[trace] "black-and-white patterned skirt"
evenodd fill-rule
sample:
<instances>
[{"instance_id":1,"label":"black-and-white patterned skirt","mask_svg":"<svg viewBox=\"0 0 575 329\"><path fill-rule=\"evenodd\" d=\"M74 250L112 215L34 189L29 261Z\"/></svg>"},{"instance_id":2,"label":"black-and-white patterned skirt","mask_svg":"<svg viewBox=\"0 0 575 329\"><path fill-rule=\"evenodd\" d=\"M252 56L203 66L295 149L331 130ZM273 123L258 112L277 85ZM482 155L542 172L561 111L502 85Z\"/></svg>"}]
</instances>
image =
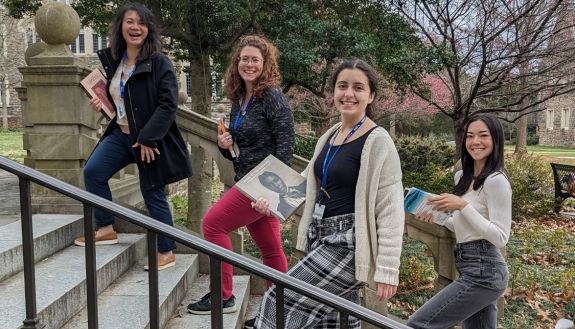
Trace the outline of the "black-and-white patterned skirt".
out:
<instances>
[{"instance_id":1,"label":"black-and-white patterned skirt","mask_svg":"<svg viewBox=\"0 0 575 329\"><path fill-rule=\"evenodd\" d=\"M355 255L354 214L346 214L312 221L308 230L309 254L288 271L289 275L311 284L319 288L354 302L359 303L359 290L365 283L355 280ZM284 293L285 325L285 329L327 328L334 329L339 327L339 313L331 307L286 289ZM256 322L255 327L260 329L275 328L275 290L273 285L265 294ZM360 321L353 317L349 317L349 328L360 328Z\"/></svg>"}]
</instances>

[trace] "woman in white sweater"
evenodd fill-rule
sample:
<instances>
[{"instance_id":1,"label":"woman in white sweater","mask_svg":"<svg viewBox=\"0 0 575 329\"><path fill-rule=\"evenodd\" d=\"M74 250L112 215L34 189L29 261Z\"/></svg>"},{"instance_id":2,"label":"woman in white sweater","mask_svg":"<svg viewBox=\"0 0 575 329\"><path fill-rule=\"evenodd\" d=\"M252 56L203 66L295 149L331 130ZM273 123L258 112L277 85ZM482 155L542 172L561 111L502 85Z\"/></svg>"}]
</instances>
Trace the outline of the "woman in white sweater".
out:
<instances>
[{"instance_id":1,"label":"woman in white sweater","mask_svg":"<svg viewBox=\"0 0 575 329\"><path fill-rule=\"evenodd\" d=\"M306 202L298 229L297 248L309 254L289 270L288 274L315 286L355 302L359 301L359 291L366 283L375 288L379 301L393 297L397 288L404 221L402 177L399 157L393 142L388 133L369 118L377 90L377 75L371 67L363 61L353 59L344 61L335 68L331 81L334 92L334 104L340 115L340 122L326 132L318 141L313 157L303 174L307 178ZM286 289L284 297L285 328L339 328L338 313L328 306ZM265 294L254 328L275 328L275 291L272 286ZM268 202L259 199L254 205L257 210L264 213L268 211ZM360 328L360 321L350 316L347 328Z\"/></svg>"},{"instance_id":2,"label":"woman in white sweater","mask_svg":"<svg viewBox=\"0 0 575 329\"><path fill-rule=\"evenodd\" d=\"M506 262L499 250L505 246L509 237L511 225L511 202L512 193L509 181L504 171L503 129L498 120L492 116L483 114L472 116L467 122L461 148L462 171L456 172L454 194L445 193L428 199L434 210L452 212L454 214L443 225L455 232L457 243L454 250L456 266L459 273L459 278L443 289L411 316L407 325L416 328L448 328L462 321L465 329L476 328L497 328L497 300L505 291L508 280L508 271ZM431 214L418 214L416 218L429 222L433 221Z\"/></svg>"}]
</instances>

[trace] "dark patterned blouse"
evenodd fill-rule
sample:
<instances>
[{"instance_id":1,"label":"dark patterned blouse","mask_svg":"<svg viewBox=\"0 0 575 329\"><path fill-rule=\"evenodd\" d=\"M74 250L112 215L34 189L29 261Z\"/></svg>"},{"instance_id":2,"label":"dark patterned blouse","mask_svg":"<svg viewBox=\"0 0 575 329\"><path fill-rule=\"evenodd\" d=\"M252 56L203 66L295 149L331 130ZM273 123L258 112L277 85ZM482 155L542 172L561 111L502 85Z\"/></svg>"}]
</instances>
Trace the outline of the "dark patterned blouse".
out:
<instances>
[{"instance_id":1,"label":"dark patterned blouse","mask_svg":"<svg viewBox=\"0 0 575 329\"><path fill-rule=\"evenodd\" d=\"M236 100L232 106L229 123L229 131L236 141L239 148L239 157L233 161L235 173L235 181L239 180L271 153L272 155L291 167L294 145L294 127L293 114L283 93L278 88L270 88L264 93L263 98L254 100L238 127L237 131L233 130L235 121L240 110L240 103ZM232 160L229 150L219 149L226 158Z\"/></svg>"}]
</instances>

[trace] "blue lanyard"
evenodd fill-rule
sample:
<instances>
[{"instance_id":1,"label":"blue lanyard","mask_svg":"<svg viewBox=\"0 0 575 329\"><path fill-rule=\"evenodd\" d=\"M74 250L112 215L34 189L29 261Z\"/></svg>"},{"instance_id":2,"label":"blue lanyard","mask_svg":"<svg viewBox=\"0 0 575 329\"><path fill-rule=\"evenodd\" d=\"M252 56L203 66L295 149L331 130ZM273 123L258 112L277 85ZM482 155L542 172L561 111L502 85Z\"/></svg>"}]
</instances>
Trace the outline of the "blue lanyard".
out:
<instances>
[{"instance_id":1,"label":"blue lanyard","mask_svg":"<svg viewBox=\"0 0 575 329\"><path fill-rule=\"evenodd\" d=\"M242 111L244 101L240 104L240 108L237 115L236 120L235 118L233 133L234 131L233 137L234 143L236 142L237 138L237 130L248 110L251 106L254 100L254 96L252 95L249 100L244 111Z\"/></svg>"},{"instance_id":2,"label":"blue lanyard","mask_svg":"<svg viewBox=\"0 0 575 329\"><path fill-rule=\"evenodd\" d=\"M123 79L124 73L124 69L127 55L125 51L122 60L122 66L120 80L120 96L123 100L124 96L124 89L125 85ZM125 80L127 81L130 78L134 71L133 69L131 72L127 72L128 76L129 77Z\"/></svg>"},{"instance_id":3,"label":"blue lanyard","mask_svg":"<svg viewBox=\"0 0 575 329\"><path fill-rule=\"evenodd\" d=\"M338 152L348 139L359 129L366 119L365 115L353 128L348 134L341 144L335 150L333 154L330 159L329 155L333 146L333 143L337 137L341 128L338 128L335 135L330 142L323 162L322 170L321 193L327 194L326 189L327 182L328 170L333 160Z\"/></svg>"}]
</instances>

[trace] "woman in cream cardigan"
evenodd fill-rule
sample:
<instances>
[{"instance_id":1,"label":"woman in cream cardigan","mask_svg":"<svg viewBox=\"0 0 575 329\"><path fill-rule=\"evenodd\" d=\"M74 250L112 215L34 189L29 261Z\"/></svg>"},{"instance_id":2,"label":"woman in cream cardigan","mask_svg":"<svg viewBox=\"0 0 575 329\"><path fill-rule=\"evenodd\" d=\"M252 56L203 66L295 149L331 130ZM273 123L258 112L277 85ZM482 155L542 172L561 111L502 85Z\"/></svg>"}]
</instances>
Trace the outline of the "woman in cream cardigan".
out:
<instances>
[{"instance_id":1,"label":"woman in cream cardigan","mask_svg":"<svg viewBox=\"0 0 575 329\"><path fill-rule=\"evenodd\" d=\"M343 60L336 68L330 81L334 91L334 104L340 115L340 122L330 129L319 139L312 159L303 174L307 177L306 203L298 229L297 248L309 253L287 273L315 286L355 302L359 301L359 290L367 284L375 288L379 301L392 297L397 290L404 221L402 177L399 158L393 142L386 130L376 125L369 117L377 89L377 75L371 67L360 59ZM285 290L285 328L339 328L338 312L327 306L292 291ZM272 286L265 294L259 313L255 321L254 328L275 328L275 291ZM260 199L253 205L256 210L265 213L269 211L267 200ZM360 321L350 316L348 328L360 328Z\"/></svg>"}]
</instances>

